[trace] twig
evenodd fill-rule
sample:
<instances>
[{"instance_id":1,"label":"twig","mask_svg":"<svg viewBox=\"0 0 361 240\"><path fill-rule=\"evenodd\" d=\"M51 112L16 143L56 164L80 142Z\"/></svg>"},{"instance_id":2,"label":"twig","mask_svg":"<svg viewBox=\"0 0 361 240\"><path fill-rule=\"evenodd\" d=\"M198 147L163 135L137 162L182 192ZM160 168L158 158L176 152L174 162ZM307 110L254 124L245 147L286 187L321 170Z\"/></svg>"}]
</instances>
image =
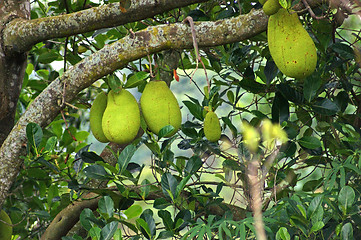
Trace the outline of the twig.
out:
<instances>
[{"instance_id":1,"label":"twig","mask_svg":"<svg viewBox=\"0 0 361 240\"><path fill-rule=\"evenodd\" d=\"M196 67L194 71L191 76L191 81L193 77L193 76L198 68L198 65L200 61L202 65L204 70L208 88L208 92L210 92L210 85L206 69L204 64L200 57L199 50L196 37L196 33L193 18L189 16L183 20L184 23L188 22L191 28L192 38L196 56Z\"/></svg>"},{"instance_id":2,"label":"twig","mask_svg":"<svg viewBox=\"0 0 361 240\"><path fill-rule=\"evenodd\" d=\"M308 4L307 0L302 0L303 3L306 8L310 14L312 18L316 19L318 20L323 19L327 16L320 16L320 17L315 15L315 14L309 4Z\"/></svg>"}]
</instances>

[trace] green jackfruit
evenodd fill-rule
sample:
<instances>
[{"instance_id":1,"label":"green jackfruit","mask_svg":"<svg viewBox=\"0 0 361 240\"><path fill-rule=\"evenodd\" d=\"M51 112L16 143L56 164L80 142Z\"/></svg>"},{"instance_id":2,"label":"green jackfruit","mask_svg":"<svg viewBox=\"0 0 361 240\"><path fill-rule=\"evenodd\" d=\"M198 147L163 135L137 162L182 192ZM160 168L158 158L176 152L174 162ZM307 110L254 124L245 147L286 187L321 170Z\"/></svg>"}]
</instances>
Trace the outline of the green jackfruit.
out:
<instances>
[{"instance_id":1,"label":"green jackfruit","mask_svg":"<svg viewBox=\"0 0 361 240\"><path fill-rule=\"evenodd\" d=\"M264 5L267 0L259 0L259 3L262 5Z\"/></svg>"},{"instance_id":2,"label":"green jackfruit","mask_svg":"<svg viewBox=\"0 0 361 240\"><path fill-rule=\"evenodd\" d=\"M90 110L90 127L92 132L94 136L99 142L104 142L102 143L109 142L109 141L104 134L102 127L102 122L103 114L106 108L107 104L107 97L105 93L101 91L101 93L97 95Z\"/></svg>"},{"instance_id":3,"label":"green jackfruit","mask_svg":"<svg viewBox=\"0 0 361 240\"><path fill-rule=\"evenodd\" d=\"M107 100L107 106L104 112L102 120L102 125L103 131L107 139L112 142L120 144L126 144L131 142L136 136L139 130L140 126L140 112L138 104L136 100L132 94L123 88L119 93L116 93L112 90L109 92Z\"/></svg>"},{"instance_id":4,"label":"green jackfruit","mask_svg":"<svg viewBox=\"0 0 361 240\"><path fill-rule=\"evenodd\" d=\"M215 112L209 111L206 115L204 121L204 132L205 136L209 141L214 142L218 141L220 139L221 133L221 128L220 123L218 117Z\"/></svg>"},{"instance_id":5,"label":"green jackfruit","mask_svg":"<svg viewBox=\"0 0 361 240\"><path fill-rule=\"evenodd\" d=\"M269 16L274 14L278 12L278 11L281 7L281 5L280 5L278 0L267 0L263 5L263 10L267 16L268 14Z\"/></svg>"},{"instance_id":6,"label":"green jackfruit","mask_svg":"<svg viewBox=\"0 0 361 240\"><path fill-rule=\"evenodd\" d=\"M317 61L317 55L315 45L312 39L299 21L297 13L290 13L285 9L281 8L276 14L270 16L268 23L268 44L271 55L275 63L281 72L289 77L298 78L304 78L312 74L315 69Z\"/></svg>"},{"instance_id":7,"label":"green jackfruit","mask_svg":"<svg viewBox=\"0 0 361 240\"><path fill-rule=\"evenodd\" d=\"M12 222L10 218L4 210L1 210L0 215L0 219L6 223L4 223L0 221L0 240L11 240L12 234L12 225L11 227ZM8 225L9 223L11 225ZM7 222L8 224L6 224Z\"/></svg>"},{"instance_id":8,"label":"green jackfruit","mask_svg":"<svg viewBox=\"0 0 361 240\"><path fill-rule=\"evenodd\" d=\"M164 127L168 125L172 125L175 129L169 134L165 137L170 137L176 133L180 127L181 123L181 113L178 102L174 95L168 87L164 81L150 81L146 86L142 94L140 101L143 116L150 130L154 133L158 135L159 131Z\"/></svg>"}]
</instances>

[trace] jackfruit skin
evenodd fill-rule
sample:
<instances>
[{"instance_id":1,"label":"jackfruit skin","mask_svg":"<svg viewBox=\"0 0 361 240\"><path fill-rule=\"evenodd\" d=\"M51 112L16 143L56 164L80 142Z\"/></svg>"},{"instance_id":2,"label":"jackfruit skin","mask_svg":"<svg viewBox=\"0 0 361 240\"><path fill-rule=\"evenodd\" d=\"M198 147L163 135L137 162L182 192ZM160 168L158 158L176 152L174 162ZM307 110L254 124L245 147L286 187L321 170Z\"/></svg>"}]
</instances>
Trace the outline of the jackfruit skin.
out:
<instances>
[{"instance_id":1,"label":"jackfruit skin","mask_svg":"<svg viewBox=\"0 0 361 240\"><path fill-rule=\"evenodd\" d=\"M300 22L296 13L289 13L286 9L282 8L275 14L270 16L268 23L268 42L270 53L275 63L281 72L287 76L295 78L304 78L312 74L316 68L317 58L316 48L314 42Z\"/></svg>"},{"instance_id":2,"label":"jackfruit skin","mask_svg":"<svg viewBox=\"0 0 361 240\"><path fill-rule=\"evenodd\" d=\"M12 226L10 226L2 222L0 222L0 240L11 240L12 234ZM12 224L12 222L10 218L4 210L1 210L0 215L0 219L5 222L9 224Z\"/></svg>"},{"instance_id":3,"label":"jackfruit skin","mask_svg":"<svg viewBox=\"0 0 361 240\"><path fill-rule=\"evenodd\" d=\"M259 0L259 3L262 5L264 5L267 0Z\"/></svg>"},{"instance_id":4,"label":"jackfruit skin","mask_svg":"<svg viewBox=\"0 0 361 240\"><path fill-rule=\"evenodd\" d=\"M107 105L107 97L105 93L101 92L102 93L98 94L93 103L90 110L90 118L89 116L91 130L94 136L99 142L103 142L104 143L109 142L109 141L104 134L102 127L102 121L103 115Z\"/></svg>"},{"instance_id":5,"label":"jackfruit skin","mask_svg":"<svg viewBox=\"0 0 361 240\"><path fill-rule=\"evenodd\" d=\"M220 123L218 117L215 112L209 111L206 115L204 121L204 133L206 138L211 142L215 142L219 140L221 136L221 128Z\"/></svg>"},{"instance_id":6,"label":"jackfruit skin","mask_svg":"<svg viewBox=\"0 0 361 240\"><path fill-rule=\"evenodd\" d=\"M138 131L140 127L140 112L138 104L136 100L132 94L123 88L119 93L116 93L112 90L109 92L107 100L107 106L104 112L102 120L102 125L103 131L107 139L111 142L122 144L127 144L131 142L137 135Z\"/></svg>"},{"instance_id":7,"label":"jackfruit skin","mask_svg":"<svg viewBox=\"0 0 361 240\"><path fill-rule=\"evenodd\" d=\"M172 125L175 129L170 133L164 137L171 137L177 132L181 125L181 120L182 120L180 108L176 98L172 92L164 81L150 81L145 87L140 100L140 103L143 115L148 127L153 133L157 135L161 129L167 125Z\"/></svg>"},{"instance_id":8,"label":"jackfruit skin","mask_svg":"<svg viewBox=\"0 0 361 240\"><path fill-rule=\"evenodd\" d=\"M281 5L280 5L278 0L267 0L263 5L263 10L265 14L270 16L278 12L281 7Z\"/></svg>"}]
</instances>

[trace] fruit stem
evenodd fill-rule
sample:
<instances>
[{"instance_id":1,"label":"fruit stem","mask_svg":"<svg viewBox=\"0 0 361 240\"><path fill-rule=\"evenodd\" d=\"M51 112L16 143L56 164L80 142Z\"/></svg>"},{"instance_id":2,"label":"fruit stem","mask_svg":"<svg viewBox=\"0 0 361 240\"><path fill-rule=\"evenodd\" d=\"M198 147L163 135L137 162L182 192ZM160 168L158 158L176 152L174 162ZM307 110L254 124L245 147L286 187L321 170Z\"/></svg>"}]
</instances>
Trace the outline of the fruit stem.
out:
<instances>
[{"instance_id":1,"label":"fruit stem","mask_svg":"<svg viewBox=\"0 0 361 240\"><path fill-rule=\"evenodd\" d=\"M206 69L204 64L200 57L199 50L196 37L196 32L194 24L193 18L189 16L187 16L183 21L184 23L188 22L191 28L192 38L196 56L196 67L193 73L192 72L191 81L193 77L193 76L198 68L199 61L202 65L205 72L206 82L207 80L208 89L210 92L210 85Z\"/></svg>"}]
</instances>

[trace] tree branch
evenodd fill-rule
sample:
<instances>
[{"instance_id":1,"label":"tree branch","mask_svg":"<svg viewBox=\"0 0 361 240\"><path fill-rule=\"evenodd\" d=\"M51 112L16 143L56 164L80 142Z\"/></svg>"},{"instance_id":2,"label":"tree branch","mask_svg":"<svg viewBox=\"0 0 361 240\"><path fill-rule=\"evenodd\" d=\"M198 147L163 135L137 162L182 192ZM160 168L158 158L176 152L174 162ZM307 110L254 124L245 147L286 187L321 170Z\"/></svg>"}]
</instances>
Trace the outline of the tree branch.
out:
<instances>
[{"instance_id":1,"label":"tree branch","mask_svg":"<svg viewBox=\"0 0 361 240\"><path fill-rule=\"evenodd\" d=\"M26 144L26 125L30 122L34 122L43 127L47 126L58 114L62 107L58 103L62 98L66 102L70 102L75 99L80 91L88 87L97 80L116 70L124 67L128 63L135 60L160 51L168 49L188 49L193 47L192 42L191 31L188 25L180 23L173 24L153 26L117 41L110 45L107 45L102 49L81 61L51 83L31 104L21 117L3 144L0 149L0 207L4 201L11 185L15 179L23 162L20 156L25 154ZM198 41L200 47L207 47L221 45L229 43L241 41L252 37L262 32L266 29L268 18L261 10L253 10L249 13L235 18L226 19L213 22L197 22L195 25Z\"/></svg>"},{"instance_id":2,"label":"tree branch","mask_svg":"<svg viewBox=\"0 0 361 240\"><path fill-rule=\"evenodd\" d=\"M28 20L21 18L17 18L8 23L4 32L3 42L7 51L23 52L29 50L35 44L42 41L50 39L71 36L76 34L88 32L99 29L113 27L136 21L142 20L173 9L196 3L205 2L208 0L165 0L161 1L155 0L133 0L130 7L124 14L119 7L119 3L113 3L80 11L78 12L63 15L41 18L32 20Z\"/></svg>"}]
</instances>

